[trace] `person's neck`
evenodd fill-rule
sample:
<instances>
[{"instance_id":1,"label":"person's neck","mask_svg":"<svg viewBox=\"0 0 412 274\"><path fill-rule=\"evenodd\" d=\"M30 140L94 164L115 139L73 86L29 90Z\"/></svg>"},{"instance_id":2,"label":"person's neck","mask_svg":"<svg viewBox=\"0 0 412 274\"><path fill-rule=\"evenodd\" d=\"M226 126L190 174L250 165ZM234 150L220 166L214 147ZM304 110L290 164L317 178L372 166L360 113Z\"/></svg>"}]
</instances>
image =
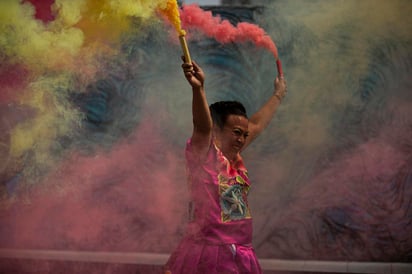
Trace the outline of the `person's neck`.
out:
<instances>
[{"instance_id":1,"label":"person's neck","mask_svg":"<svg viewBox=\"0 0 412 274\"><path fill-rule=\"evenodd\" d=\"M224 155L228 160L230 163L231 164L235 163L238 158L238 154L236 153L232 153L228 154L224 154Z\"/></svg>"}]
</instances>

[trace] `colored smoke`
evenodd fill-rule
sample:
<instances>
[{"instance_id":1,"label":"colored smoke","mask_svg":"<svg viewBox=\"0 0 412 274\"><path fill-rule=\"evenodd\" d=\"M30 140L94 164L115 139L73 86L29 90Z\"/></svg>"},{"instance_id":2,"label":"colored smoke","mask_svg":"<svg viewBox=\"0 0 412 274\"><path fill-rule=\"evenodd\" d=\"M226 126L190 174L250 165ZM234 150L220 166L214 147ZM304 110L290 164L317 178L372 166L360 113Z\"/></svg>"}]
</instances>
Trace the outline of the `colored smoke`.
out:
<instances>
[{"instance_id":1,"label":"colored smoke","mask_svg":"<svg viewBox=\"0 0 412 274\"><path fill-rule=\"evenodd\" d=\"M253 42L257 47L262 47L272 52L275 58L278 59L278 51L276 46L269 35L261 28L257 25L245 22L241 22L234 26L227 20L223 19L219 16L214 16L211 11L205 11L195 4L182 6L181 17L183 27L190 30L192 29L199 30L207 36L215 39L220 43L226 44L229 43L234 43Z\"/></svg>"},{"instance_id":2,"label":"colored smoke","mask_svg":"<svg viewBox=\"0 0 412 274\"><path fill-rule=\"evenodd\" d=\"M179 44L172 40L176 32L159 15L159 7L166 7L167 1L75 1L5 0L0 2L0 163L0 248L169 253L181 238L186 220L187 194L184 161L184 145L192 130L191 107L191 90L182 73ZM411 122L412 17L410 1L357 0L337 1L258 1L265 9L250 16L249 9L226 10L232 22L254 18L256 25L230 24L223 12L220 18L193 5L183 7L181 24L188 32L187 38L193 59L201 65L206 74L206 94L210 103L219 100L240 100L251 115L272 93L276 71L269 35L277 42L289 91L270 126L243 154L253 184L249 198L255 227L254 244L259 257L318 260L410 262L412 177ZM70 273L78 273L72 261L61 267L57 265L41 273ZM32 265L23 263L17 266L29 273ZM83 273L110 273L105 269Z\"/></svg>"}]
</instances>

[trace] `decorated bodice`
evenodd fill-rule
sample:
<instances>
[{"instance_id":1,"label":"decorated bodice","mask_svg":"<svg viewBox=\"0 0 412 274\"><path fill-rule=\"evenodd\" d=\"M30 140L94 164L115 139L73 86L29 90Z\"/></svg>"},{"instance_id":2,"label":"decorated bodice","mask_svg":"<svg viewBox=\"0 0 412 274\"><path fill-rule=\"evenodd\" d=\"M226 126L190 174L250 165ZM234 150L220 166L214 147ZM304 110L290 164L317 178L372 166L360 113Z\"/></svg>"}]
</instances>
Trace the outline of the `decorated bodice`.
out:
<instances>
[{"instance_id":1,"label":"decorated bodice","mask_svg":"<svg viewBox=\"0 0 412 274\"><path fill-rule=\"evenodd\" d=\"M193 153L191 145L191 140L188 140L186 148L186 155L188 180L191 197L191 220L188 228L188 233L198 240L203 240L218 243L229 243L250 244L252 235L252 221L249 207L247 197L250 187L250 182L242 159L239 154L237 159L231 163L223 154L215 144L211 143L206 159L200 160Z\"/></svg>"}]
</instances>

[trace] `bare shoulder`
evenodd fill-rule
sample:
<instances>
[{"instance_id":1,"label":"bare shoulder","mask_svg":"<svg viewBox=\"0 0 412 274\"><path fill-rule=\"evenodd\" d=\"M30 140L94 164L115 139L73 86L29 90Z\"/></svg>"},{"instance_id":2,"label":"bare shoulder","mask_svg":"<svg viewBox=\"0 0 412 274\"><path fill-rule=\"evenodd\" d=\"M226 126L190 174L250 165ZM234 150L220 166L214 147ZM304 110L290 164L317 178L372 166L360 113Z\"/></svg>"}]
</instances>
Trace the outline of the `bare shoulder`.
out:
<instances>
[{"instance_id":1,"label":"bare shoulder","mask_svg":"<svg viewBox=\"0 0 412 274\"><path fill-rule=\"evenodd\" d=\"M210 134L203 134L195 132L192 135L191 140L191 144L194 155L195 154L201 159L205 157L206 157L208 150L209 150L212 139L212 135Z\"/></svg>"}]
</instances>

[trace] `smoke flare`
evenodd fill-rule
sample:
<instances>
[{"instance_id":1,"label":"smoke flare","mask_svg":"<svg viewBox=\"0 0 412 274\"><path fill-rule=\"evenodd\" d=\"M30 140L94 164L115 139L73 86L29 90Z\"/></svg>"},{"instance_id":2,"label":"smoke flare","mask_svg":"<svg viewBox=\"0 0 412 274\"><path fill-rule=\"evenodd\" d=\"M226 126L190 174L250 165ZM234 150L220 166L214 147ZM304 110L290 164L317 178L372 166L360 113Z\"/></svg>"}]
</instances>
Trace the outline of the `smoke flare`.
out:
<instances>
[{"instance_id":1,"label":"smoke flare","mask_svg":"<svg viewBox=\"0 0 412 274\"><path fill-rule=\"evenodd\" d=\"M195 4L182 6L181 17L182 25L186 28L199 30L207 36L215 39L220 43L224 44L228 43L245 42L249 41L253 43L258 47L262 47L270 51L274 55L275 59L278 59L278 51L276 45L267 33L260 27L251 23L243 22L238 23L236 27L231 24L228 20L223 20L219 17L214 17L211 11L205 11Z\"/></svg>"}]
</instances>

